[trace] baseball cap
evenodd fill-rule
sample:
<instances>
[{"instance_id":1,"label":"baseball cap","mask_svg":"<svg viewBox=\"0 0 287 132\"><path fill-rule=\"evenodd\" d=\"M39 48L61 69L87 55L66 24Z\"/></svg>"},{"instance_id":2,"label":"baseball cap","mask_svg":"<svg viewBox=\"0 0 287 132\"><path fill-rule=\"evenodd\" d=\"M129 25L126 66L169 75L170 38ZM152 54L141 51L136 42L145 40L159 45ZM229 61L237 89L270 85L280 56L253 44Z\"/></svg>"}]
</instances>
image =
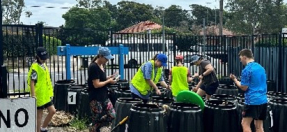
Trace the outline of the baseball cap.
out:
<instances>
[{"instance_id":1,"label":"baseball cap","mask_svg":"<svg viewBox=\"0 0 287 132\"><path fill-rule=\"evenodd\" d=\"M192 55L190 59L190 63L194 63L198 61L200 58L200 56L195 54L196 55Z\"/></svg>"},{"instance_id":2,"label":"baseball cap","mask_svg":"<svg viewBox=\"0 0 287 132\"><path fill-rule=\"evenodd\" d=\"M165 66L163 67L167 66L167 56L164 54L158 54L156 58L158 59L156 60L159 60L161 62L162 66Z\"/></svg>"},{"instance_id":3,"label":"baseball cap","mask_svg":"<svg viewBox=\"0 0 287 132\"><path fill-rule=\"evenodd\" d=\"M111 54L110 48L109 50L107 47L99 47L98 53L99 55L103 55L105 58L109 60L114 58Z\"/></svg>"},{"instance_id":4,"label":"baseball cap","mask_svg":"<svg viewBox=\"0 0 287 132\"><path fill-rule=\"evenodd\" d=\"M38 57L42 60L45 60L49 57L47 51L44 47L38 47L36 53Z\"/></svg>"},{"instance_id":5,"label":"baseball cap","mask_svg":"<svg viewBox=\"0 0 287 132\"><path fill-rule=\"evenodd\" d=\"M183 60L183 56L182 55L178 55L174 58L177 60Z\"/></svg>"}]
</instances>

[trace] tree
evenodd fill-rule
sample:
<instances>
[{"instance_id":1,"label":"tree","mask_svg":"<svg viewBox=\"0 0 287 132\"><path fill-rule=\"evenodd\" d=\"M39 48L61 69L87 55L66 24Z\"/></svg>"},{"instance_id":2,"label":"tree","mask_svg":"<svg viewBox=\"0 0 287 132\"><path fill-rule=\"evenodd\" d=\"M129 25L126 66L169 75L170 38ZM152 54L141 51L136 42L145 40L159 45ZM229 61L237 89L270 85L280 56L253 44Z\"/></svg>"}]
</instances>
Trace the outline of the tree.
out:
<instances>
[{"instance_id":1,"label":"tree","mask_svg":"<svg viewBox=\"0 0 287 132\"><path fill-rule=\"evenodd\" d=\"M75 5L77 6L75 7L79 7L90 8L88 9L92 8L96 8L101 7L101 5L102 3L103 5L102 0L75 0L79 3Z\"/></svg>"},{"instance_id":2,"label":"tree","mask_svg":"<svg viewBox=\"0 0 287 132\"><path fill-rule=\"evenodd\" d=\"M193 5L190 5L191 10L192 8L192 13L194 24L198 25L202 25L203 23L203 18L205 18L206 24L207 25L212 25L216 24L216 26L219 22L219 15L216 15L216 19L215 17L215 13L219 14L219 10L217 9L212 9L208 7L200 5L195 4L191 4ZM217 20L215 24L215 19Z\"/></svg>"},{"instance_id":3,"label":"tree","mask_svg":"<svg viewBox=\"0 0 287 132\"><path fill-rule=\"evenodd\" d=\"M244 34L275 33L279 32L284 25L284 17L286 20L286 16L283 15L286 10L283 5L283 1L281 0L228 0L227 5L227 7L232 15L230 15L230 19L228 21L226 25L229 29L235 32Z\"/></svg>"},{"instance_id":4,"label":"tree","mask_svg":"<svg viewBox=\"0 0 287 132\"><path fill-rule=\"evenodd\" d=\"M2 4L3 18L3 24L21 24L20 18L25 6L24 0L2 0ZM26 16L26 17L30 17L32 14L32 12L28 11L25 12Z\"/></svg>"},{"instance_id":5,"label":"tree","mask_svg":"<svg viewBox=\"0 0 287 132\"><path fill-rule=\"evenodd\" d=\"M165 25L171 27L176 27L180 26L183 21L185 21L185 23L191 23L191 19L188 18L188 12L184 10L182 10L182 8L180 6L176 5L171 5L170 7L165 10L164 18L165 20Z\"/></svg>"},{"instance_id":6,"label":"tree","mask_svg":"<svg viewBox=\"0 0 287 132\"><path fill-rule=\"evenodd\" d=\"M65 20L65 27L68 28L72 28L76 29L83 28L88 28L100 30L105 30L109 28L111 23L111 17L107 9L101 7L97 8L87 9L83 8L73 7L67 13L62 16Z\"/></svg>"},{"instance_id":7,"label":"tree","mask_svg":"<svg viewBox=\"0 0 287 132\"><path fill-rule=\"evenodd\" d=\"M131 1L121 1L117 3L118 7L118 15L116 19L120 29L123 29L134 24L138 23L142 21L151 20L154 18L153 13L153 7L150 5L142 4Z\"/></svg>"}]
</instances>

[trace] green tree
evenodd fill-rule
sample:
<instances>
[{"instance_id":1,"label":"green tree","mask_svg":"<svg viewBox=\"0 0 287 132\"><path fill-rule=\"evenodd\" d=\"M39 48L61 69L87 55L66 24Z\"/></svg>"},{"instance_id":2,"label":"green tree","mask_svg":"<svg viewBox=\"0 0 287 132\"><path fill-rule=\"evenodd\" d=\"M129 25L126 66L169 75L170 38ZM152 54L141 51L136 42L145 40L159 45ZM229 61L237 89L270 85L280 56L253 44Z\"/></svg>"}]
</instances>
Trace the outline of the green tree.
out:
<instances>
[{"instance_id":1,"label":"green tree","mask_svg":"<svg viewBox=\"0 0 287 132\"><path fill-rule=\"evenodd\" d=\"M42 38L43 36L43 43L47 50L50 56L51 55L56 55L57 53L57 46L61 46L62 44L61 40L60 40L55 37L43 35Z\"/></svg>"},{"instance_id":2,"label":"green tree","mask_svg":"<svg viewBox=\"0 0 287 132\"><path fill-rule=\"evenodd\" d=\"M20 18L22 13L24 10L25 5L24 0L2 0L1 3L2 1L3 20L3 24L21 24ZM33 13L29 11L25 11L26 17L30 17L32 14Z\"/></svg>"},{"instance_id":3,"label":"green tree","mask_svg":"<svg viewBox=\"0 0 287 132\"><path fill-rule=\"evenodd\" d=\"M230 12L231 14L229 19L226 24L226 27L235 32L245 34L250 34L271 33L275 33L279 32L284 25L286 19L285 12L287 11L284 7L283 2L282 0L234 0L228 0L227 3L227 8Z\"/></svg>"},{"instance_id":4,"label":"green tree","mask_svg":"<svg viewBox=\"0 0 287 132\"><path fill-rule=\"evenodd\" d=\"M203 21L203 17L204 19L205 17L206 25L213 25L215 24L215 20L217 20L216 23L216 25L219 24L219 10L217 9L212 9L208 7L200 5L195 4L191 4L193 5L190 5L190 7L192 10L193 20L195 25L202 25ZM216 19L215 17L216 15Z\"/></svg>"},{"instance_id":5,"label":"green tree","mask_svg":"<svg viewBox=\"0 0 287 132\"><path fill-rule=\"evenodd\" d=\"M150 5L142 4L131 1L121 1L117 3L118 9L118 15L116 20L121 30L122 29L127 28L127 27L142 21L151 20L154 18L153 13L153 7Z\"/></svg>"},{"instance_id":6,"label":"green tree","mask_svg":"<svg viewBox=\"0 0 287 132\"><path fill-rule=\"evenodd\" d=\"M90 8L88 9L92 8L96 8L101 7L102 3L103 5L102 0L75 0L79 3L75 5L78 7Z\"/></svg>"},{"instance_id":7,"label":"green tree","mask_svg":"<svg viewBox=\"0 0 287 132\"><path fill-rule=\"evenodd\" d=\"M100 7L98 8L93 8L89 9L73 7L67 13L62 16L65 20L65 27L68 28L78 29L81 28L87 28L101 30L106 30L110 27L111 21L111 17L109 11L105 8Z\"/></svg>"},{"instance_id":8,"label":"green tree","mask_svg":"<svg viewBox=\"0 0 287 132\"><path fill-rule=\"evenodd\" d=\"M164 14L165 24L167 26L172 27L176 27L180 26L183 21L187 22L188 23L192 21L189 19L188 18L188 12L184 10L182 10L182 8L180 6L176 5L172 5L166 9Z\"/></svg>"}]
</instances>

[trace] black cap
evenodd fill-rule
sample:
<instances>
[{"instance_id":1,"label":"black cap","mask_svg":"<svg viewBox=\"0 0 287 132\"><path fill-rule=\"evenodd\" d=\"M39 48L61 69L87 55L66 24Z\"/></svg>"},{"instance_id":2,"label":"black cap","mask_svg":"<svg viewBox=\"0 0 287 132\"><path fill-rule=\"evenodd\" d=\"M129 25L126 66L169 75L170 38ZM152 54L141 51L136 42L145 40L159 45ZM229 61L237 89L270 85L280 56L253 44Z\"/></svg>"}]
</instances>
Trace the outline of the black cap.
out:
<instances>
[{"instance_id":1,"label":"black cap","mask_svg":"<svg viewBox=\"0 0 287 132\"><path fill-rule=\"evenodd\" d=\"M45 60L49 57L47 51L44 47L38 47L37 50L37 55L41 60Z\"/></svg>"}]
</instances>

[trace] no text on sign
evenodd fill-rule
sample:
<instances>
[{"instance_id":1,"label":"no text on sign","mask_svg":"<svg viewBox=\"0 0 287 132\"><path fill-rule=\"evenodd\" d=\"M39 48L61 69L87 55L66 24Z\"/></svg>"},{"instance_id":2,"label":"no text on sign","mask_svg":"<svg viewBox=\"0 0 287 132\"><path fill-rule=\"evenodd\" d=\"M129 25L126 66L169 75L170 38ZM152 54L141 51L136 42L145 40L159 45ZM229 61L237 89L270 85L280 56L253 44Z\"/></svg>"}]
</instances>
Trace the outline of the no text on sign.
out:
<instances>
[{"instance_id":1,"label":"no text on sign","mask_svg":"<svg viewBox=\"0 0 287 132\"><path fill-rule=\"evenodd\" d=\"M0 112L0 132L35 132L36 128L36 102L35 98L20 98L16 99L0 99L0 105L1 103Z\"/></svg>"}]
</instances>

